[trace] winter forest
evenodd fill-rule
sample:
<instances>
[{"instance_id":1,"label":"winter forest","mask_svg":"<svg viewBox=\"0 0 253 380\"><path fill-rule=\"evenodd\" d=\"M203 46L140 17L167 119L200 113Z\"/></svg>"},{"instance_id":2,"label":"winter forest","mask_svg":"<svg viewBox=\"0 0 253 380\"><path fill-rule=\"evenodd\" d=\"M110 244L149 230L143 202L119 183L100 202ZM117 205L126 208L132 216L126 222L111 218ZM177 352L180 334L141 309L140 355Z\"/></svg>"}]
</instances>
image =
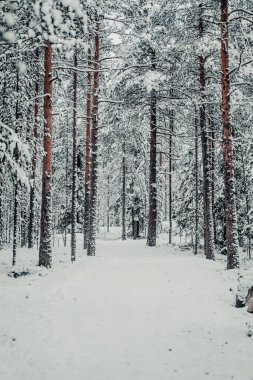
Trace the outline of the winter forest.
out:
<instances>
[{"instance_id":1,"label":"winter forest","mask_svg":"<svg viewBox=\"0 0 253 380\"><path fill-rule=\"evenodd\" d=\"M0 359L0 380L192 380L253 380L252 350L253 346L253 34L253 0L0 0Z\"/></svg>"}]
</instances>

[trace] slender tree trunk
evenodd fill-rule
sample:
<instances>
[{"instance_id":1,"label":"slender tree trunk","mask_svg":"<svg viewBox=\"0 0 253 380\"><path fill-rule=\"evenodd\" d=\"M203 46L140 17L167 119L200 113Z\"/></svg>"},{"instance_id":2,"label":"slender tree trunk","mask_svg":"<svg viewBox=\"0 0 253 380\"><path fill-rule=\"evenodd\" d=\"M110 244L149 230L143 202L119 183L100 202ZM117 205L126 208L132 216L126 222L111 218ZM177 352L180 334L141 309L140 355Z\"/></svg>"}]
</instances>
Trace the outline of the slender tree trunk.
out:
<instances>
[{"instance_id":1,"label":"slender tree trunk","mask_svg":"<svg viewBox=\"0 0 253 380\"><path fill-rule=\"evenodd\" d=\"M198 124L197 109L195 109L195 246L194 250L195 256L198 252L199 242L199 194L198 188L199 178L198 155Z\"/></svg>"},{"instance_id":2,"label":"slender tree trunk","mask_svg":"<svg viewBox=\"0 0 253 380\"><path fill-rule=\"evenodd\" d=\"M158 192L157 192L160 196L161 197L157 197L157 228L160 233L162 232L162 222L164 219L164 208L165 208L163 203L164 199L164 191L163 186L164 188L164 183L162 174L163 168L163 153L161 150L159 153L159 169L158 173L159 177ZM162 150L162 145L161 148Z\"/></svg>"},{"instance_id":3,"label":"slender tree trunk","mask_svg":"<svg viewBox=\"0 0 253 380\"><path fill-rule=\"evenodd\" d=\"M127 233L126 232L126 156L125 158L126 152L125 145L125 141L124 141L123 145L123 149L122 168L122 240L126 240Z\"/></svg>"},{"instance_id":4,"label":"slender tree trunk","mask_svg":"<svg viewBox=\"0 0 253 380\"><path fill-rule=\"evenodd\" d=\"M77 187L77 73L78 72L74 71L73 86L73 118L72 141L72 154L73 158L72 159L72 194L71 215L71 262L75 261L76 259L76 209L77 193L76 195ZM74 67L77 67L77 53L75 53L74 58Z\"/></svg>"},{"instance_id":5,"label":"slender tree trunk","mask_svg":"<svg viewBox=\"0 0 253 380\"><path fill-rule=\"evenodd\" d=\"M136 217L135 215L136 219L134 219L134 231L133 236L134 240L137 240L139 236L139 220L137 220L137 215Z\"/></svg>"},{"instance_id":6,"label":"slender tree trunk","mask_svg":"<svg viewBox=\"0 0 253 380\"><path fill-rule=\"evenodd\" d=\"M150 152L149 175L149 208L148 227L147 246L155 246L156 244L157 213L157 176L157 159L156 155L157 151L157 98L155 89L151 90L150 107ZM155 52L152 48L151 50L152 70L155 71L156 69L155 56Z\"/></svg>"},{"instance_id":7,"label":"slender tree trunk","mask_svg":"<svg viewBox=\"0 0 253 380\"><path fill-rule=\"evenodd\" d=\"M51 267L52 257L52 202L51 198L52 188L52 134L53 130L52 119L52 48L51 43L47 40L45 43L44 66L44 129L43 144L44 152L42 172L42 191L41 214L40 236L39 259L39 266Z\"/></svg>"},{"instance_id":8,"label":"slender tree trunk","mask_svg":"<svg viewBox=\"0 0 253 380\"><path fill-rule=\"evenodd\" d=\"M237 220L235 198L234 181L233 158L233 140L230 116L230 89L229 66L229 58L228 45L229 41L228 22L228 0L221 0L221 50L222 92L222 115L223 137L224 176L225 186L226 227L227 251L227 269L231 269L239 267L238 242Z\"/></svg>"},{"instance_id":9,"label":"slender tree trunk","mask_svg":"<svg viewBox=\"0 0 253 380\"><path fill-rule=\"evenodd\" d=\"M203 196L204 218L204 249L206 258L209 259L214 260L214 244L213 221L212 205L211 182L211 176L210 159L208 139L208 133L206 123L206 115L205 98L206 86L205 63L205 58L199 55L199 73L200 95L200 125L202 148L203 174ZM199 35L201 39L203 37L204 29L202 15L203 10L201 2L200 6L199 29Z\"/></svg>"},{"instance_id":10,"label":"slender tree trunk","mask_svg":"<svg viewBox=\"0 0 253 380\"><path fill-rule=\"evenodd\" d=\"M25 247L27 243L27 229L28 223L27 212L26 210L22 210L21 213L21 226L20 237L21 247Z\"/></svg>"},{"instance_id":11,"label":"slender tree trunk","mask_svg":"<svg viewBox=\"0 0 253 380\"><path fill-rule=\"evenodd\" d=\"M107 179L107 183L108 187L107 194L107 233L109 233L110 229L110 177L108 174Z\"/></svg>"},{"instance_id":12,"label":"slender tree trunk","mask_svg":"<svg viewBox=\"0 0 253 380\"><path fill-rule=\"evenodd\" d=\"M17 246L18 232L18 190L19 186L18 183L18 179L19 178L15 177L14 182L14 200L13 221L13 245L12 249L13 253L12 263L13 267L16 263ZM18 135L19 128L18 121L20 115L19 104L19 74L17 71L16 78L16 92L17 96L16 103L15 116L16 122L15 131ZM18 159L18 157L15 158Z\"/></svg>"},{"instance_id":13,"label":"slender tree trunk","mask_svg":"<svg viewBox=\"0 0 253 380\"><path fill-rule=\"evenodd\" d=\"M214 118L213 120L214 114L213 109L210 105L209 113L210 123L210 149L211 169L211 182L212 202L213 219L214 237L214 244L216 244L217 240L217 228L216 224L215 207L215 131Z\"/></svg>"},{"instance_id":14,"label":"slender tree trunk","mask_svg":"<svg viewBox=\"0 0 253 380\"><path fill-rule=\"evenodd\" d=\"M247 178L246 166L243 149L242 150L242 145L241 148L241 155L242 166L243 180L243 184L245 196L246 213L247 217L247 226L251 225L250 224L250 214L249 216L250 208L250 203L249 194L250 194L248 181ZM248 259L251 259L251 240L250 233L248 233L248 243L247 247Z\"/></svg>"},{"instance_id":15,"label":"slender tree trunk","mask_svg":"<svg viewBox=\"0 0 253 380\"><path fill-rule=\"evenodd\" d=\"M30 191L30 211L29 215L28 236L28 248L33 248L34 242L34 230L35 208L35 180L36 176L37 156L37 150L38 128L38 120L39 106L37 96L38 98L39 92L39 78L36 78L35 83L35 94L34 117L34 123L33 140L33 144L32 167L32 174L31 179L32 181ZM36 53L36 62L39 66L39 51L37 48Z\"/></svg>"},{"instance_id":16,"label":"slender tree trunk","mask_svg":"<svg viewBox=\"0 0 253 380\"><path fill-rule=\"evenodd\" d=\"M88 240L90 220L90 203L91 181L91 132L92 128L91 119L92 97L92 73L93 72L89 71L87 77L88 86L87 97L86 123L86 155L85 178L85 193L84 216L84 249L87 249L88 245ZM92 57L91 50L89 47L88 52L88 68L91 69L92 67Z\"/></svg>"},{"instance_id":17,"label":"slender tree trunk","mask_svg":"<svg viewBox=\"0 0 253 380\"><path fill-rule=\"evenodd\" d=\"M172 140L174 128L174 119L175 115L174 114L174 110L171 110L170 113L170 128L169 147L169 244L173 243L172 242L172 169L173 171L172 164Z\"/></svg>"},{"instance_id":18,"label":"slender tree trunk","mask_svg":"<svg viewBox=\"0 0 253 380\"><path fill-rule=\"evenodd\" d=\"M167 177L169 180L169 176L167 174L167 168L165 167L165 194L165 221L169 220L168 219L168 190Z\"/></svg>"},{"instance_id":19,"label":"slender tree trunk","mask_svg":"<svg viewBox=\"0 0 253 380\"><path fill-rule=\"evenodd\" d=\"M12 265L14 266L16 263L17 245L18 226L17 223L18 225L18 185L16 182L14 185L14 205L13 224L13 249Z\"/></svg>"},{"instance_id":20,"label":"slender tree trunk","mask_svg":"<svg viewBox=\"0 0 253 380\"><path fill-rule=\"evenodd\" d=\"M133 216L133 239L135 240L139 238L139 234L140 220L140 209L139 205L140 201L138 197L135 197L134 199Z\"/></svg>"},{"instance_id":21,"label":"slender tree trunk","mask_svg":"<svg viewBox=\"0 0 253 380\"><path fill-rule=\"evenodd\" d=\"M68 246L67 245L67 237L68 219L68 210L69 200L68 187L69 183L68 182L68 178L69 158L69 132L68 128L69 122L68 115L67 115L66 134L66 143L65 141L66 148L66 152L65 171L65 205L64 224L64 247Z\"/></svg>"},{"instance_id":22,"label":"slender tree trunk","mask_svg":"<svg viewBox=\"0 0 253 380\"><path fill-rule=\"evenodd\" d=\"M69 153L68 144L68 139L67 137L66 155L65 174L65 205L64 224L64 247L66 247L67 243L67 236L68 218L68 157Z\"/></svg>"},{"instance_id":23,"label":"slender tree trunk","mask_svg":"<svg viewBox=\"0 0 253 380\"><path fill-rule=\"evenodd\" d=\"M92 123L91 146L92 150L91 161L91 175L92 183L91 187L90 206L90 218L89 235L88 244L87 255L91 256L95 256L96 244L96 213L97 191L97 155L98 133L98 102L99 80L100 75L99 74L100 62L99 64L100 50L99 23L99 18L97 14L95 17L95 41L94 74L93 101Z\"/></svg>"},{"instance_id":24,"label":"slender tree trunk","mask_svg":"<svg viewBox=\"0 0 253 380\"><path fill-rule=\"evenodd\" d=\"M3 211L3 183L2 174L0 174L0 251L3 247L4 243L4 233L3 216L4 212ZM2 161L0 161L0 165L2 165ZM6 227L8 224L9 223L6 223Z\"/></svg>"}]
</instances>

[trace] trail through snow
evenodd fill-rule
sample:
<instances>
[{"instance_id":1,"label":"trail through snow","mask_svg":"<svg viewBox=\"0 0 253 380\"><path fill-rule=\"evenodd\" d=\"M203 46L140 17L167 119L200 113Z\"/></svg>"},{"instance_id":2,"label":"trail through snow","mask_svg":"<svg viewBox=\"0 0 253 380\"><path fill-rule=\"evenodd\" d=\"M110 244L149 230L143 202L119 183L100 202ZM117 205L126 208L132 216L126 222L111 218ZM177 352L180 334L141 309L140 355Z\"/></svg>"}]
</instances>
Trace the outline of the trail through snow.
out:
<instances>
[{"instance_id":1,"label":"trail through snow","mask_svg":"<svg viewBox=\"0 0 253 380\"><path fill-rule=\"evenodd\" d=\"M55 248L54 269L44 270L34 266L32 275L15 279L6 277L6 260L2 255L4 270L0 278L0 359L0 380L201 380L205 379L218 380L253 380L253 364L252 357L253 339L246 335L246 322L253 323L253 317L244 311L233 308L234 293L229 291L230 286L235 284L236 273L224 270L222 264L208 261L202 258L180 252L173 247L163 246L156 248L147 248L144 241L98 241L97 257L88 257L83 255L80 238L77 262L71 265L69 261L69 248ZM37 262L37 252L24 252L18 252L22 263Z\"/></svg>"}]
</instances>

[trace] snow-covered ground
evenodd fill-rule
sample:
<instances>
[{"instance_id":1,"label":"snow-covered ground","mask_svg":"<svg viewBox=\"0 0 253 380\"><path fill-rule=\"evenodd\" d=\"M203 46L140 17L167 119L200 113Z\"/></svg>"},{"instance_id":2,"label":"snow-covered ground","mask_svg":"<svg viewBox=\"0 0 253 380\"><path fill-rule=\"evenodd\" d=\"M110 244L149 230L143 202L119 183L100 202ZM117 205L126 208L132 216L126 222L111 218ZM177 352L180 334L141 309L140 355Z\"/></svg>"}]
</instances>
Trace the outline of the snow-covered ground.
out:
<instances>
[{"instance_id":1,"label":"snow-covered ground","mask_svg":"<svg viewBox=\"0 0 253 380\"><path fill-rule=\"evenodd\" d=\"M253 326L253 315L233 307L235 292L237 271L225 271L223 263L211 262L188 253L180 252L178 248L161 244L155 248L146 248L144 240L132 241L109 240L108 235L106 240L98 240L97 257L88 257L83 254L81 237L78 243L77 263L71 264L69 249L63 247L61 239L55 241L53 269L48 270L36 267L37 251L18 250L19 269L30 269L31 275L15 279L6 276L10 269L10 252L0 251L0 380L201 380L205 379L220 380L253 380L253 337L248 337L246 322Z\"/></svg>"}]
</instances>

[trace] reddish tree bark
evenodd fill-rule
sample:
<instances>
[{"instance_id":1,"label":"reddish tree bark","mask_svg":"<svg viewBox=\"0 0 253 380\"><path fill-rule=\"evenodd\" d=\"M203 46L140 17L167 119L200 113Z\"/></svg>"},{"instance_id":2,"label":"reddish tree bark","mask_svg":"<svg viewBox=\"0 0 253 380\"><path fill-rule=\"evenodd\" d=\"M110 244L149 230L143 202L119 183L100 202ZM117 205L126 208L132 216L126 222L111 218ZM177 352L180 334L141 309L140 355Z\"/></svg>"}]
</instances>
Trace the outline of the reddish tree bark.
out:
<instances>
[{"instance_id":1,"label":"reddish tree bark","mask_svg":"<svg viewBox=\"0 0 253 380\"><path fill-rule=\"evenodd\" d=\"M47 40L45 42L44 65L44 129L43 144L44 152L42 172L42 192L41 215L40 237L39 258L39 266L51 267L52 253L51 243L52 227L52 204L51 200L52 182L52 105L52 48L51 43Z\"/></svg>"},{"instance_id":2,"label":"reddish tree bark","mask_svg":"<svg viewBox=\"0 0 253 380\"><path fill-rule=\"evenodd\" d=\"M226 221L227 256L227 268L232 269L239 266L238 247L238 238L237 227L236 208L235 199L234 182L233 159L233 140L230 115L230 89L229 66L229 58L228 45L229 41L228 20L228 0L221 0L221 50L222 92L222 116L223 138L224 175L225 187L225 199Z\"/></svg>"}]
</instances>

